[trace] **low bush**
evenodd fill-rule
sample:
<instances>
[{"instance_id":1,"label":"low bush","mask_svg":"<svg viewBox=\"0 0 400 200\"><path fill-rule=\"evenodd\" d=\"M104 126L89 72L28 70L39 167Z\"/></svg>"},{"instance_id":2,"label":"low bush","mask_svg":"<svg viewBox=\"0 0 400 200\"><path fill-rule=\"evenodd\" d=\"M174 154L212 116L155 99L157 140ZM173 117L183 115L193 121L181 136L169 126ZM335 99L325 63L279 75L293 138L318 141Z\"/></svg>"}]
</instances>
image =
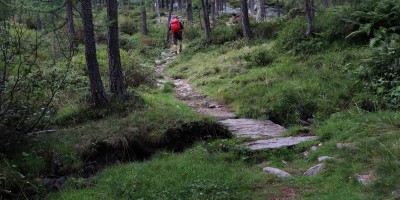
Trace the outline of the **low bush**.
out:
<instances>
[{"instance_id":1,"label":"low bush","mask_svg":"<svg viewBox=\"0 0 400 200\"><path fill-rule=\"evenodd\" d=\"M211 43L216 45L220 44L224 44L224 43L236 40L241 37L242 37L242 30L240 26L239 25L235 25L233 26L219 26L214 28L211 34Z\"/></svg>"},{"instance_id":2,"label":"low bush","mask_svg":"<svg viewBox=\"0 0 400 200\"><path fill-rule=\"evenodd\" d=\"M252 31L254 33L254 37L256 38L265 39L272 39L277 37L279 32L282 28L283 24L283 21L280 19L276 19L274 20L266 21L259 23L251 23Z\"/></svg>"},{"instance_id":3,"label":"low bush","mask_svg":"<svg viewBox=\"0 0 400 200\"><path fill-rule=\"evenodd\" d=\"M138 32L138 29L135 24L133 20L127 17L121 16L119 18L119 30L123 33L130 35L132 35Z\"/></svg>"},{"instance_id":4,"label":"low bush","mask_svg":"<svg viewBox=\"0 0 400 200\"><path fill-rule=\"evenodd\" d=\"M361 79L361 80L365 81L365 85L369 88L376 94L382 98L381 100L385 104L387 108L394 109L400 109L400 77L399 79L400 71L400 64L399 60L400 54L400 36L396 34L392 34L386 38L386 41L382 41L378 47L373 48L370 54L365 66L360 66L357 71L357 73Z\"/></svg>"}]
</instances>

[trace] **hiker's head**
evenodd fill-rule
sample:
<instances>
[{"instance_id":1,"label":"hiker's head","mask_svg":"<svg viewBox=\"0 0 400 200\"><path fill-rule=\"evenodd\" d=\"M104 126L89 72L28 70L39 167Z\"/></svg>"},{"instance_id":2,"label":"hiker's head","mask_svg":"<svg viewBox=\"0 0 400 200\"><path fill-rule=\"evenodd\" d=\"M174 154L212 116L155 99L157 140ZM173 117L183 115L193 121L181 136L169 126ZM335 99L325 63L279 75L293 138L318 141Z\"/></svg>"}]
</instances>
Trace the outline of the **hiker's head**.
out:
<instances>
[{"instance_id":1,"label":"hiker's head","mask_svg":"<svg viewBox=\"0 0 400 200\"><path fill-rule=\"evenodd\" d=\"M178 16L177 15L173 15L172 19L173 17L173 19L176 18L178 19Z\"/></svg>"}]
</instances>

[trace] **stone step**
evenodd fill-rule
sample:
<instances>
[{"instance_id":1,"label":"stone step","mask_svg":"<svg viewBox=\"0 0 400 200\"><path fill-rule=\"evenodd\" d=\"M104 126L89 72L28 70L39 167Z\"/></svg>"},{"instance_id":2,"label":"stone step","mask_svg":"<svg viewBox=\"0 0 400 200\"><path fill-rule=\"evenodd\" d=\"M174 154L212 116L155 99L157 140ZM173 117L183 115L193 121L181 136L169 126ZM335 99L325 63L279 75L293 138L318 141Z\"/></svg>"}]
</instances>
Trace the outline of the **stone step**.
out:
<instances>
[{"instance_id":1,"label":"stone step","mask_svg":"<svg viewBox=\"0 0 400 200\"><path fill-rule=\"evenodd\" d=\"M281 136L285 131L286 133L287 129L279 125L272 122L273 121L266 120L260 121L262 120L246 119L226 119L228 120L219 121L219 123L223 125L235 135L235 136L240 137L262 138L263 137L276 137Z\"/></svg>"},{"instance_id":2,"label":"stone step","mask_svg":"<svg viewBox=\"0 0 400 200\"><path fill-rule=\"evenodd\" d=\"M263 140L258 140L244 144L244 146L249 148L253 150L272 149L280 148L282 147L293 146L303 142L315 140L319 137L315 136L305 136L303 137L284 137L274 138Z\"/></svg>"}]
</instances>

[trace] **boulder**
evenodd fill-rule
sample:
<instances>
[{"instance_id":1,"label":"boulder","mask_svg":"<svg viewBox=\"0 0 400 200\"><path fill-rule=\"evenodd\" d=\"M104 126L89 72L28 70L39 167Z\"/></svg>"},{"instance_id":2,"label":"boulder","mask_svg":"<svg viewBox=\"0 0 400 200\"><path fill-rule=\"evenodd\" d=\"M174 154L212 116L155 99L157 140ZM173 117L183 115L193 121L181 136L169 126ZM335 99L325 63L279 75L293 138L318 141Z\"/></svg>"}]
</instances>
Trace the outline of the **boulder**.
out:
<instances>
[{"instance_id":1,"label":"boulder","mask_svg":"<svg viewBox=\"0 0 400 200\"><path fill-rule=\"evenodd\" d=\"M320 164L314 166L310 168L305 172L302 174L305 176L314 176L320 172L325 166L325 164L324 163L320 163Z\"/></svg>"},{"instance_id":2,"label":"boulder","mask_svg":"<svg viewBox=\"0 0 400 200\"><path fill-rule=\"evenodd\" d=\"M336 146L337 149L349 148L353 148L354 146L354 144L350 143L337 143Z\"/></svg>"},{"instance_id":3,"label":"boulder","mask_svg":"<svg viewBox=\"0 0 400 200\"><path fill-rule=\"evenodd\" d=\"M318 162L321 162L328 159L334 159L334 157L328 156L322 156L318 158Z\"/></svg>"},{"instance_id":4,"label":"boulder","mask_svg":"<svg viewBox=\"0 0 400 200\"><path fill-rule=\"evenodd\" d=\"M278 176L276 177L281 177L283 178L288 177L292 177L292 175L282 170L276 168L270 167L266 167L262 169L264 170L263 171L269 174L272 174Z\"/></svg>"},{"instance_id":5,"label":"boulder","mask_svg":"<svg viewBox=\"0 0 400 200\"><path fill-rule=\"evenodd\" d=\"M240 137L245 137L258 138L272 136L272 137L281 136L285 131L286 133L287 129L283 127L268 120L264 120L242 119L228 119L218 122L220 123L228 128L235 136Z\"/></svg>"},{"instance_id":6,"label":"boulder","mask_svg":"<svg viewBox=\"0 0 400 200\"><path fill-rule=\"evenodd\" d=\"M246 143L243 145L253 150L272 149L274 149L284 147L293 146L302 143L302 142L315 140L319 137L315 136L307 136L303 137L282 137L274 138L263 140L257 140L252 142Z\"/></svg>"},{"instance_id":7,"label":"boulder","mask_svg":"<svg viewBox=\"0 0 400 200\"><path fill-rule=\"evenodd\" d=\"M372 174L370 173L366 174L356 174L355 177L359 183L364 184L362 185L367 185L372 182Z\"/></svg>"}]
</instances>

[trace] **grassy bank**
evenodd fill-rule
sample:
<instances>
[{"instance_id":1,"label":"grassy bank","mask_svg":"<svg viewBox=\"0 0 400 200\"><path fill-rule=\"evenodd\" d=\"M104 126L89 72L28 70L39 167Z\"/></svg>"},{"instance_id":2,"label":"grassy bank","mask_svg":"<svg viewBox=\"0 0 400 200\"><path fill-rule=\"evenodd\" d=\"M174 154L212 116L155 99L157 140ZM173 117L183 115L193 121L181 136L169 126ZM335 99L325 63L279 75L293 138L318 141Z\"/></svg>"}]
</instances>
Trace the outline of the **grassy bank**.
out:
<instances>
[{"instance_id":1,"label":"grassy bank","mask_svg":"<svg viewBox=\"0 0 400 200\"><path fill-rule=\"evenodd\" d=\"M309 156L305 159L302 153L315 143L304 144L292 149L284 149L271 151L253 152L238 146L244 140L219 140L209 143L202 143L180 154L160 153L151 160L141 163L125 164L109 168L93 179L85 180L70 180L65 190L60 193L52 194L50 199L96 199L100 198L113 199L129 198L138 199L272 199L280 198L291 199L373 199L381 198L394 199L399 197L398 178L399 163L397 159L400 155L398 134L399 114L391 112L368 113L354 110L335 114L323 123L315 126L322 145L316 151L310 151ZM321 156L332 156L336 159L325 161L326 166L317 177L306 177L302 175L307 169L317 164L317 158ZM295 177L287 179L283 179L262 173L262 168L266 166L278 167L290 173ZM357 174L370 175L372 183L366 186L358 182L356 178ZM339 149L335 146L338 142L351 144L350 147Z\"/></svg>"}]
</instances>

